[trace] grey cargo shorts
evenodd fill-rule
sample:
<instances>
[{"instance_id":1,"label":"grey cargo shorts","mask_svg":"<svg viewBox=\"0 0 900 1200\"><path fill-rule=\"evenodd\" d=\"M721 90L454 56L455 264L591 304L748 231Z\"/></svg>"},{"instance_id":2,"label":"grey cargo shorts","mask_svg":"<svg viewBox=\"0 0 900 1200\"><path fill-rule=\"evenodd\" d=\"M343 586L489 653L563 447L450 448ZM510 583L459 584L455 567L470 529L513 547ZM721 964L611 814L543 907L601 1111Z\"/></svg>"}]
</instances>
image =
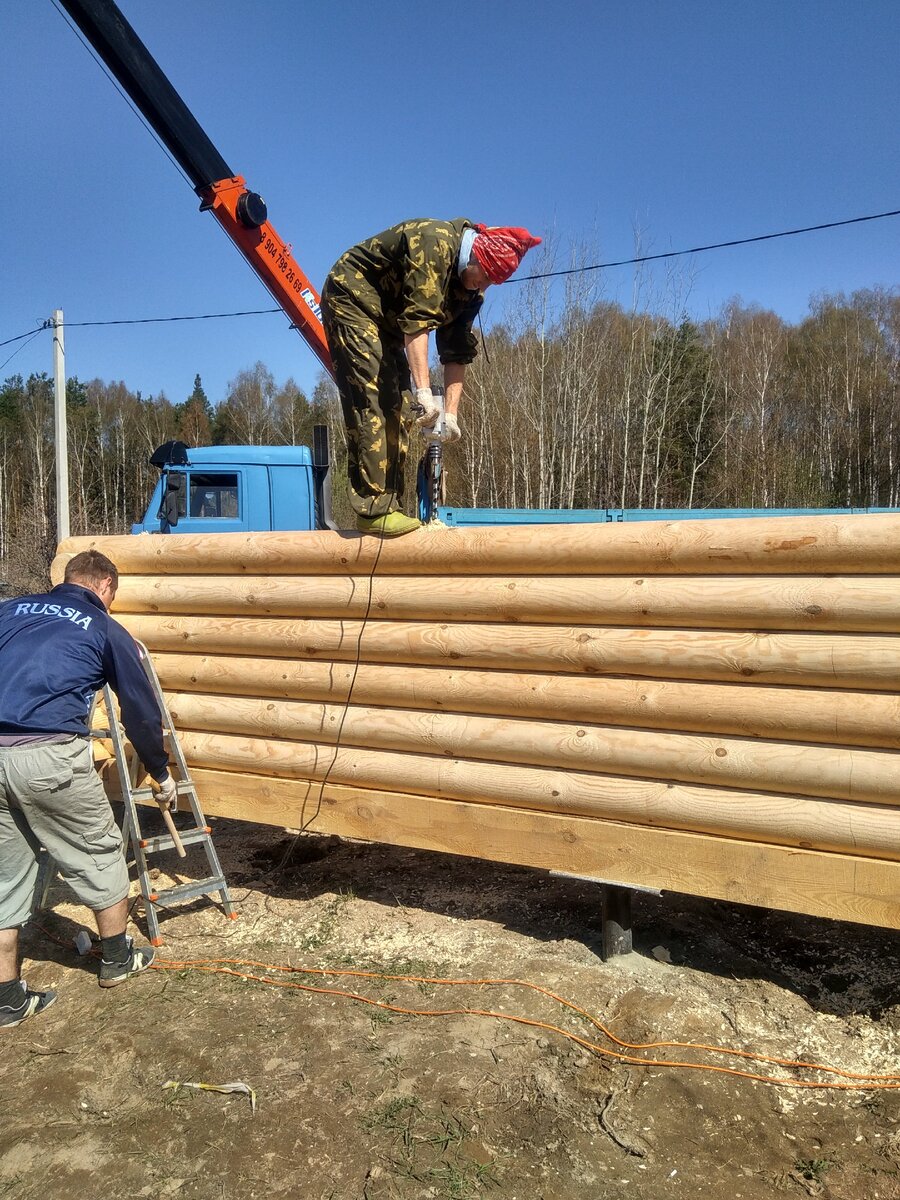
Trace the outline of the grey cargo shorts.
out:
<instances>
[{"instance_id":1,"label":"grey cargo shorts","mask_svg":"<svg viewBox=\"0 0 900 1200\"><path fill-rule=\"evenodd\" d=\"M61 875L83 904L95 911L111 907L129 894L129 883L121 836L100 779L95 771L88 739L76 736L65 742L0 747L0 929L14 928L26 922L31 915L38 872L39 851L42 845L56 861Z\"/></svg>"}]
</instances>

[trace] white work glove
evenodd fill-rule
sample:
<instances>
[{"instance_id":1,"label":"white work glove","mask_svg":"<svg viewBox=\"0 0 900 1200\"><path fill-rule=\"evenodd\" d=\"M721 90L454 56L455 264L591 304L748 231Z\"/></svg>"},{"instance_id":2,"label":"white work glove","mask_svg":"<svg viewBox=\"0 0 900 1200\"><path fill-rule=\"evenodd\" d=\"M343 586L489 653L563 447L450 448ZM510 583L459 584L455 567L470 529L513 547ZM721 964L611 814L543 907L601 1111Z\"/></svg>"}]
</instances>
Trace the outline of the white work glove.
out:
<instances>
[{"instance_id":1,"label":"white work glove","mask_svg":"<svg viewBox=\"0 0 900 1200\"><path fill-rule=\"evenodd\" d=\"M178 797L176 783L170 773L167 773L165 779L160 782L158 791L154 796L161 808L165 808L172 812L177 810Z\"/></svg>"},{"instance_id":2,"label":"white work glove","mask_svg":"<svg viewBox=\"0 0 900 1200\"><path fill-rule=\"evenodd\" d=\"M445 443L451 443L460 440L461 436L461 432L456 415L447 413L444 418L444 424L443 435L440 440Z\"/></svg>"},{"instance_id":3,"label":"white work glove","mask_svg":"<svg viewBox=\"0 0 900 1200\"><path fill-rule=\"evenodd\" d=\"M441 414L441 405L435 398L430 387L416 389L413 410L416 416L416 424L423 430L431 429L435 425Z\"/></svg>"}]
</instances>

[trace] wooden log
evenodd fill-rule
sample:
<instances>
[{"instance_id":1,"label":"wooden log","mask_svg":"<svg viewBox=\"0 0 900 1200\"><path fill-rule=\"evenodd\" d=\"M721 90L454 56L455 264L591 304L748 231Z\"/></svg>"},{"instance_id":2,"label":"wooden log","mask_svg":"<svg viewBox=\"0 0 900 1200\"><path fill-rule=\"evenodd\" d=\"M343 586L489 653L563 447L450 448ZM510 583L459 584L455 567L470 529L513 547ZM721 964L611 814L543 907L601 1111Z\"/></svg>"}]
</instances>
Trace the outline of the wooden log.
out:
<instances>
[{"instance_id":1,"label":"wooden log","mask_svg":"<svg viewBox=\"0 0 900 1200\"><path fill-rule=\"evenodd\" d=\"M339 786L331 780L323 788L300 780L200 769L194 774L206 813L283 826L301 825L318 832L587 875L614 882L680 892L900 930L900 868L896 863L853 855L840 855L585 818L429 798L419 795Z\"/></svg>"},{"instance_id":2,"label":"wooden log","mask_svg":"<svg viewBox=\"0 0 900 1200\"><path fill-rule=\"evenodd\" d=\"M120 604L126 623L158 653L248 657L285 675L251 695L194 685L174 697L174 707L189 724L183 743L197 775L242 800L245 819L259 791L300 804L289 825L329 812L350 834L445 848L474 829L473 853L491 857L495 830L510 844L500 854L507 861L540 862L542 840L585 848L583 858L619 862L613 882L672 887L687 878L686 890L790 908L897 925L900 806L891 785L896 764L900 605L892 587L900 570L900 517L892 516L469 530L430 529L394 544L318 532L96 540L123 570ZM309 685L313 669L319 690L312 699L281 697L281 685ZM57 579L68 556L94 539L64 543L53 568ZM333 689L363 676L346 710ZM390 672L416 676L405 693ZM586 690L593 689L595 708L579 707ZM556 869L580 870L571 853ZM786 683L805 690L779 696ZM510 705L517 688L529 698Z\"/></svg>"},{"instance_id":3,"label":"wooden log","mask_svg":"<svg viewBox=\"0 0 900 1200\"><path fill-rule=\"evenodd\" d=\"M778 517L542 526L503 526L465 529L431 526L409 537L386 542L345 532L202 534L71 538L61 543L53 567L54 582L60 582L65 562L82 549L97 548L112 558L123 574L370 574L377 563L378 574L448 575L471 574L567 575L572 574L792 574L900 573L900 516L892 513Z\"/></svg>"},{"instance_id":4,"label":"wooden log","mask_svg":"<svg viewBox=\"0 0 900 1200\"><path fill-rule=\"evenodd\" d=\"M900 590L892 577L850 576L837 578L760 576L684 577L652 576L630 579L617 577L557 578L464 577L443 579L439 589L429 577L399 576L382 578L267 576L244 578L193 575L189 576L132 576L121 579L113 611L123 612L182 614L362 618L368 612L370 619L587 624L790 630L832 630L844 632L900 632Z\"/></svg>"},{"instance_id":5,"label":"wooden log","mask_svg":"<svg viewBox=\"0 0 900 1200\"><path fill-rule=\"evenodd\" d=\"M676 780L682 782L899 806L900 753L892 751L801 744L527 719L300 702L261 698L176 693L168 695L169 708L178 729L231 734L259 739L278 738L356 747L474 761L465 769L476 791L482 764L517 764L648 779ZM439 785L415 789L445 795ZM900 838L900 806L894 833Z\"/></svg>"},{"instance_id":6,"label":"wooden log","mask_svg":"<svg viewBox=\"0 0 900 1200\"><path fill-rule=\"evenodd\" d=\"M817 848L889 859L900 859L900 816L896 809L750 791L686 785L661 781L620 778L544 768L458 760L334 745L187 731L180 736L191 769L216 770L312 781L322 781L377 790L406 792L474 803L615 820L670 829L686 829L777 844ZM319 790L313 783L308 794L308 807L297 810L287 824L298 827L307 821Z\"/></svg>"},{"instance_id":7,"label":"wooden log","mask_svg":"<svg viewBox=\"0 0 900 1200\"><path fill-rule=\"evenodd\" d=\"M155 654L164 651L309 659L429 665L450 664L459 667L721 681L734 681L857 689L895 690L900 676L900 638L892 636L822 634L716 630L645 629L411 622L314 621L287 619L123 614L116 617Z\"/></svg>"},{"instance_id":8,"label":"wooden log","mask_svg":"<svg viewBox=\"0 0 900 1200\"><path fill-rule=\"evenodd\" d=\"M336 703L348 701L369 706L512 716L724 734L792 741L830 743L900 749L900 696L874 692L674 681L474 670L405 665L303 661L285 659L157 653L153 661L164 687L171 692L193 692Z\"/></svg>"},{"instance_id":9,"label":"wooden log","mask_svg":"<svg viewBox=\"0 0 900 1200\"><path fill-rule=\"evenodd\" d=\"M107 739L101 739L93 738L90 743L94 765L99 771L106 764L114 761L114 749L111 741Z\"/></svg>"}]
</instances>

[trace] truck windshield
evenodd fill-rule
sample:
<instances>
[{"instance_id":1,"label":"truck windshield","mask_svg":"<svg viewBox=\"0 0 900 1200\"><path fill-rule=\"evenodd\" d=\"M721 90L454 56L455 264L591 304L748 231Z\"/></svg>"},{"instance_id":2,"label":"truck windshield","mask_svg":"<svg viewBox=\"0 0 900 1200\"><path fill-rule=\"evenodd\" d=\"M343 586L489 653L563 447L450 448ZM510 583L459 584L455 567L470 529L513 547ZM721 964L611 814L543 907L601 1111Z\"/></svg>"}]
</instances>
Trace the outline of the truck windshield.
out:
<instances>
[{"instance_id":1,"label":"truck windshield","mask_svg":"<svg viewBox=\"0 0 900 1200\"><path fill-rule=\"evenodd\" d=\"M233 519L239 517L238 488L238 478L236 473L200 473L192 471L189 476L189 512L191 517Z\"/></svg>"}]
</instances>

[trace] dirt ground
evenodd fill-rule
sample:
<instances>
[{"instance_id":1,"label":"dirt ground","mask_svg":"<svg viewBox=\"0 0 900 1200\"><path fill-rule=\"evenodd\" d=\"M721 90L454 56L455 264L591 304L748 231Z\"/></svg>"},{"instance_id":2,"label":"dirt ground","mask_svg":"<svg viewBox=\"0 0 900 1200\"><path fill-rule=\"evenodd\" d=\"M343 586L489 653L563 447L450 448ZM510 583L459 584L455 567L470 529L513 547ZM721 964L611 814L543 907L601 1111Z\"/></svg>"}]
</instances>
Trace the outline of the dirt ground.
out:
<instances>
[{"instance_id":1,"label":"dirt ground","mask_svg":"<svg viewBox=\"0 0 900 1200\"><path fill-rule=\"evenodd\" d=\"M48 912L24 933L25 972L32 985L59 988L59 1001L48 1013L0 1036L0 1196L19 1199L178 1197L210 1200L280 1196L317 1200L459 1199L495 1195L514 1200L651 1200L679 1195L724 1200L817 1196L839 1200L900 1200L900 1091L809 1091L773 1086L722 1073L626 1064L590 1051L551 1030L478 1015L409 1016L346 999L186 968L153 971L113 991L96 987L96 960L77 956L71 938L90 917L58 883ZM321 837L303 837L284 866L285 831L218 820L214 835L241 912L234 923L206 903L173 911L163 924L167 960L237 958L265 963L434 977L519 979L539 984L580 1005L629 1042L673 1040L716 1044L870 1073L900 1073L900 935L671 895L635 898L635 954L603 964L598 957L599 888L532 870ZM543 1021L613 1049L586 1019L542 995L507 983L462 987L336 976L290 975L289 981L354 992L405 1008L476 1008ZM164 1086L169 1082L247 1083L257 1093L255 1116L248 1097ZM664 1049L642 1053L754 1069L754 1063L700 1052ZM160 886L179 861L166 856ZM784 1076L788 1069L763 1064L755 1069Z\"/></svg>"}]
</instances>

